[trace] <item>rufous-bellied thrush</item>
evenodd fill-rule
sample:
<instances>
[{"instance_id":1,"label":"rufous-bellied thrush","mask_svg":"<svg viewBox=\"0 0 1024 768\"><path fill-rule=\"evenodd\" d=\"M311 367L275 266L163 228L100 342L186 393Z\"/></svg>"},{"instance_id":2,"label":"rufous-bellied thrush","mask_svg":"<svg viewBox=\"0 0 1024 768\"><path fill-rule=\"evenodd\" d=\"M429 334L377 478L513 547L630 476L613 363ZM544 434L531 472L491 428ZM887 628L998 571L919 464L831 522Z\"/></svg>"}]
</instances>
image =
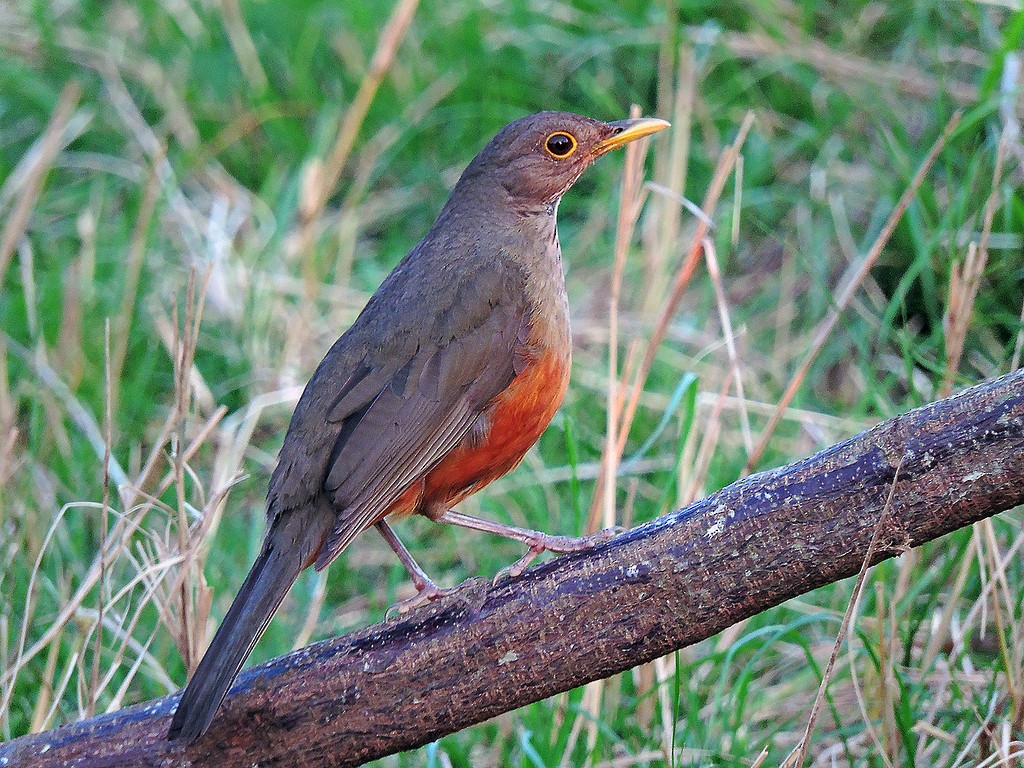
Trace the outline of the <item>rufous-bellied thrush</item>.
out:
<instances>
[{"instance_id":1,"label":"rufous-bellied thrush","mask_svg":"<svg viewBox=\"0 0 1024 768\"><path fill-rule=\"evenodd\" d=\"M235 676L299 573L310 565L323 570L361 531L374 526L404 563L419 593L401 609L445 593L423 573L385 518L418 513L438 521L510 537L526 544L529 552L509 570L517 575L538 552L581 550L608 538L608 531L577 539L509 527L452 511L452 506L514 468L546 428L563 399L569 379L571 348L568 308L556 222L558 201L593 161L604 153L669 126L664 120L643 118L606 123L565 112L542 112L505 126L468 165L429 232L387 277L350 328L331 347L300 396L269 485L266 532L261 551L179 702L168 738L193 741L205 733Z\"/></svg>"}]
</instances>

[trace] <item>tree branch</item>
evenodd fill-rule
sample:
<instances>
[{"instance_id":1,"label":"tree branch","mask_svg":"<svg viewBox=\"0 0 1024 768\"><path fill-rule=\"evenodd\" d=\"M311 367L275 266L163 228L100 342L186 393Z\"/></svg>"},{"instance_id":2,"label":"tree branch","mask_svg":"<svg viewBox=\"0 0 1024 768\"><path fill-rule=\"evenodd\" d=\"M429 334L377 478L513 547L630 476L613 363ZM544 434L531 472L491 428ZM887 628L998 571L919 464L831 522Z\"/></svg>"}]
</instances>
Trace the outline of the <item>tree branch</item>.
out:
<instances>
[{"instance_id":1,"label":"tree branch","mask_svg":"<svg viewBox=\"0 0 1024 768\"><path fill-rule=\"evenodd\" d=\"M784 600L858 572L890 489L893 503L873 560L881 560L1024 502L1024 369L888 421L844 443L785 467L749 477L691 506L634 529L589 552L564 555L495 586L478 578L442 601L399 618L283 656L243 674L207 736L189 748L168 745L164 737L176 697L168 697L0 745L0 766L222 766L347 766L423 744L496 715L648 661L707 637Z\"/></svg>"}]
</instances>

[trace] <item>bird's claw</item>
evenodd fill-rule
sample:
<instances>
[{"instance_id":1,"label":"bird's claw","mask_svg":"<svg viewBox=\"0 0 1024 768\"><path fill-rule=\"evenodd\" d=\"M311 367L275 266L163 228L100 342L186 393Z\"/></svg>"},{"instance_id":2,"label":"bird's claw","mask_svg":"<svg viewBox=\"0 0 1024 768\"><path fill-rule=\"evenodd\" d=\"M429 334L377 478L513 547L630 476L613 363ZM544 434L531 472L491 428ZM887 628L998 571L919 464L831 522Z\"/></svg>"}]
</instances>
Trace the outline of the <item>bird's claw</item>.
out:
<instances>
[{"instance_id":1,"label":"bird's claw","mask_svg":"<svg viewBox=\"0 0 1024 768\"><path fill-rule=\"evenodd\" d=\"M583 538L588 539L593 539L593 543L596 544L607 541L628 530L626 527L616 525L600 530L593 534Z\"/></svg>"},{"instance_id":2,"label":"bird's claw","mask_svg":"<svg viewBox=\"0 0 1024 768\"><path fill-rule=\"evenodd\" d=\"M505 578L516 578L544 551L544 548L532 547L521 558L514 563L499 570L492 581L492 585L496 585Z\"/></svg>"},{"instance_id":3,"label":"bird's claw","mask_svg":"<svg viewBox=\"0 0 1024 768\"><path fill-rule=\"evenodd\" d=\"M627 529L620 526L613 526L582 537L572 537L548 535L544 534L532 540L524 542L530 549L516 562L498 571L491 584L496 585L506 577L511 578L516 578L521 575L530 564L544 551L563 553L586 550L605 542Z\"/></svg>"},{"instance_id":4,"label":"bird's claw","mask_svg":"<svg viewBox=\"0 0 1024 768\"><path fill-rule=\"evenodd\" d=\"M385 613L385 622L394 616L399 616L409 612L420 606L453 593L458 588L442 588L433 583L433 581L423 585L416 584L417 594L390 606Z\"/></svg>"}]
</instances>

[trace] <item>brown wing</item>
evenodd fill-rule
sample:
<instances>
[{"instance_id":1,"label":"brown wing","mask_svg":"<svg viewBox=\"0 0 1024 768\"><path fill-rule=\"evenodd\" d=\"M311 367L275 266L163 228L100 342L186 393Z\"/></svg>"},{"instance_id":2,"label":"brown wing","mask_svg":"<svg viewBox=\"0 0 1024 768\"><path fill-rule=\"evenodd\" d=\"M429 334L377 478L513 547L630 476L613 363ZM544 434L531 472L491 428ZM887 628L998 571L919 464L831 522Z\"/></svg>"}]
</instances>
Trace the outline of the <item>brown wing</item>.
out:
<instances>
[{"instance_id":1,"label":"brown wing","mask_svg":"<svg viewBox=\"0 0 1024 768\"><path fill-rule=\"evenodd\" d=\"M510 384L515 375L515 350L529 323L529 307L519 272L484 264L468 273L464 264L456 280L449 275L436 275L449 283L432 292L430 304L409 295L408 286L383 286L355 326L336 344L315 373L297 407L271 485L269 513L302 505L311 495L325 493L336 510L335 523L316 559L316 568L323 568L343 550L354 536L381 518L397 498L465 437L487 405Z\"/></svg>"},{"instance_id":2,"label":"brown wing","mask_svg":"<svg viewBox=\"0 0 1024 768\"><path fill-rule=\"evenodd\" d=\"M317 559L317 568L325 567L357 534L378 520L401 494L462 441L491 400L508 387L514 377L514 347L525 315L506 306L496 307L481 325L442 346L421 348L409 362L369 404L347 420L335 445L324 488L331 494L337 511L335 524Z\"/></svg>"}]
</instances>

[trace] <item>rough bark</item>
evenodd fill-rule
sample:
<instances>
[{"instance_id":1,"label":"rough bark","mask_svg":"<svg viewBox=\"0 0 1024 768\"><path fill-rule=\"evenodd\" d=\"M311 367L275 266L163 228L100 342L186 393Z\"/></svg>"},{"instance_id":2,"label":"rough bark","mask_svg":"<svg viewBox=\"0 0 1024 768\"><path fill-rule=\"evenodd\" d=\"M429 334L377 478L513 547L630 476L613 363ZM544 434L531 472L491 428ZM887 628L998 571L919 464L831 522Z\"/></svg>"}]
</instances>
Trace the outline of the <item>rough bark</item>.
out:
<instances>
[{"instance_id":1,"label":"rough bark","mask_svg":"<svg viewBox=\"0 0 1024 768\"><path fill-rule=\"evenodd\" d=\"M176 697L167 697L0 746L0 768L15 766L348 766L419 745L526 704L624 670L710 636L738 620L858 571L891 487L896 486L875 560L884 559L1024 502L1024 370L882 423L857 437L792 465L746 478L693 505L628 532L592 551L561 556L495 586L479 578L445 600L399 618L280 657L242 675L207 736L189 748L168 745L163 739Z\"/></svg>"}]
</instances>

